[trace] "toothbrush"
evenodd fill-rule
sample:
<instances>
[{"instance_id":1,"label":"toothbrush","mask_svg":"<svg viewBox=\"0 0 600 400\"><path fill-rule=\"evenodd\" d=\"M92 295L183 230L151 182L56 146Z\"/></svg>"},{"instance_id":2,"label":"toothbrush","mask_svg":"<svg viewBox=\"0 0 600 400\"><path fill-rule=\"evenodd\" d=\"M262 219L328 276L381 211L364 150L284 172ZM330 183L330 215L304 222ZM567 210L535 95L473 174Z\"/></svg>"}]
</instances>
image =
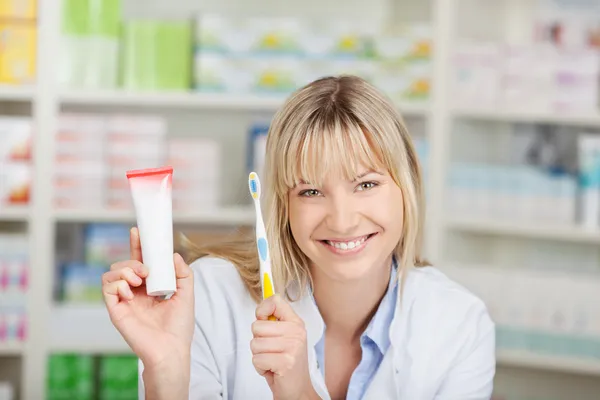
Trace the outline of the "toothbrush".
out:
<instances>
[{"instance_id":1,"label":"toothbrush","mask_svg":"<svg viewBox=\"0 0 600 400\"><path fill-rule=\"evenodd\" d=\"M263 298L264 299L270 297L275 293L272 276L266 231L264 225L260 203L261 188L258 173L252 172L249 175L249 189L254 201L256 216L256 236L260 265L260 270ZM271 316L268 320L275 320L275 316Z\"/></svg>"}]
</instances>

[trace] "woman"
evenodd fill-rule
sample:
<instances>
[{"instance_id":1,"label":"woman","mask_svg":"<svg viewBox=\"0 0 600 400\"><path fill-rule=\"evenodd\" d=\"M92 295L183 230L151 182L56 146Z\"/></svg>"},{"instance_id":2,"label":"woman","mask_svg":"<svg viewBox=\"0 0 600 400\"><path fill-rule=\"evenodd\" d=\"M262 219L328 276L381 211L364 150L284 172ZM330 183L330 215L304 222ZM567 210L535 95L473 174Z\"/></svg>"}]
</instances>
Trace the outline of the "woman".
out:
<instances>
[{"instance_id":1,"label":"woman","mask_svg":"<svg viewBox=\"0 0 600 400\"><path fill-rule=\"evenodd\" d=\"M420 167L409 135L393 104L359 77L322 78L297 91L274 117L268 136L266 159L265 211L275 285L279 294L262 301L255 239L213 248L196 248L190 268L178 254L174 254L179 290L168 302L146 297L143 281L148 272L143 263L137 230L131 230L131 260L115 263L103 278L103 294L112 321L140 359L140 398L155 399L411 399L490 399L495 371L495 328L482 302L420 258L424 213Z\"/></svg>"}]
</instances>

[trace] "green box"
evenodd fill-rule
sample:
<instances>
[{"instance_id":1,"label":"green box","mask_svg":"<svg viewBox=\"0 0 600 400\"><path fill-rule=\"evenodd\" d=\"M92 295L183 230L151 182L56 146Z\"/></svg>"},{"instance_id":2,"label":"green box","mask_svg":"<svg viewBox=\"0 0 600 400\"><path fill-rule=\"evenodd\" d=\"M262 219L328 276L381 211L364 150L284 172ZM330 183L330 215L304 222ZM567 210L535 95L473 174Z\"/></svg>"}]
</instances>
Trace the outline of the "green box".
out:
<instances>
[{"instance_id":1,"label":"green box","mask_svg":"<svg viewBox=\"0 0 600 400\"><path fill-rule=\"evenodd\" d=\"M104 356L100 362L100 374L99 381L100 387L99 400L138 400L138 360L136 356L123 355L121 356Z\"/></svg>"},{"instance_id":2,"label":"green box","mask_svg":"<svg viewBox=\"0 0 600 400\"><path fill-rule=\"evenodd\" d=\"M123 37L123 51L122 64L123 88L137 90L187 90L191 87L192 45L192 24L187 21L133 20L125 23Z\"/></svg>"},{"instance_id":3,"label":"green box","mask_svg":"<svg viewBox=\"0 0 600 400\"><path fill-rule=\"evenodd\" d=\"M83 355L59 354L49 356L48 365L47 400L92 400L94 396L94 373L93 360L92 356Z\"/></svg>"},{"instance_id":4,"label":"green box","mask_svg":"<svg viewBox=\"0 0 600 400\"><path fill-rule=\"evenodd\" d=\"M121 5L121 0L63 0L62 7L62 33L68 36L76 36L78 37L91 35L118 38L120 34L120 29L122 20Z\"/></svg>"}]
</instances>

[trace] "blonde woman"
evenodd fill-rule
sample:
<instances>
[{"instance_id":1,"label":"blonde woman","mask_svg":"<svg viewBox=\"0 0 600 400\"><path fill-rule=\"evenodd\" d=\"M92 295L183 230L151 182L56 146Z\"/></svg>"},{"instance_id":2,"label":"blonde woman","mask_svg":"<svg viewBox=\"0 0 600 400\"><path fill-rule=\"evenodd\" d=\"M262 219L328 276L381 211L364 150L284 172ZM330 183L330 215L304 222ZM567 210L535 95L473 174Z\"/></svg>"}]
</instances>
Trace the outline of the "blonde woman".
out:
<instances>
[{"instance_id":1,"label":"blonde woman","mask_svg":"<svg viewBox=\"0 0 600 400\"><path fill-rule=\"evenodd\" d=\"M459 400L490 399L495 371L495 330L484 303L423 260L421 253L424 213L420 167L410 138L396 107L371 86L357 77L345 76L320 79L295 92L273 119L268 136L264 183L265 209L277 295L262 301L255 238L211 248L196 248L189 267L179 254L174 255L179 291L167 302L146 297L143 281L148 272L143 263L137 230L131 230L131 260L115 263L103 278L103 292L111 320L140 359L140 397L150 400L197 399L358 399Z\"/></svg>"}]
</instances>

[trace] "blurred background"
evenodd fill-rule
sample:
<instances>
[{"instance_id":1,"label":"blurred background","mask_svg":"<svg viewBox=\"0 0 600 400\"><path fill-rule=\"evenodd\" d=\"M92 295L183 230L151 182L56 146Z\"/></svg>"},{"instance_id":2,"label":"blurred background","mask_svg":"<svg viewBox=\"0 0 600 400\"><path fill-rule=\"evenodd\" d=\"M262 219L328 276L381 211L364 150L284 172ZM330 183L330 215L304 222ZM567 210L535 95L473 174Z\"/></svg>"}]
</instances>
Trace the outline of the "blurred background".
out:
<instances>
[{"instance_id":1,"label":"blurred background","mask_svg":"<svg viewBox=\"0 0 600 400\"><path fill-rule=\"evenodd\" d=\"M265 136L273 114L290 91L323 75L350 73L364 77L390 96L406 119L424 167L428 206L426 254L437 266L485 300L497 325L497 369L494 400L533 400L598 399L600 391L600 89L600 0L318 0L290 1L260 0L0 0L0 400L27 399L137 399L137 362L110 323L101 301L100 276L113 261L128 258L128 230L135 221L124 171L170 164L174 166L174 228L200 242L247 233L254 221L246 183L248 170L262 170Z\"/></svg>"}]
</instances>

